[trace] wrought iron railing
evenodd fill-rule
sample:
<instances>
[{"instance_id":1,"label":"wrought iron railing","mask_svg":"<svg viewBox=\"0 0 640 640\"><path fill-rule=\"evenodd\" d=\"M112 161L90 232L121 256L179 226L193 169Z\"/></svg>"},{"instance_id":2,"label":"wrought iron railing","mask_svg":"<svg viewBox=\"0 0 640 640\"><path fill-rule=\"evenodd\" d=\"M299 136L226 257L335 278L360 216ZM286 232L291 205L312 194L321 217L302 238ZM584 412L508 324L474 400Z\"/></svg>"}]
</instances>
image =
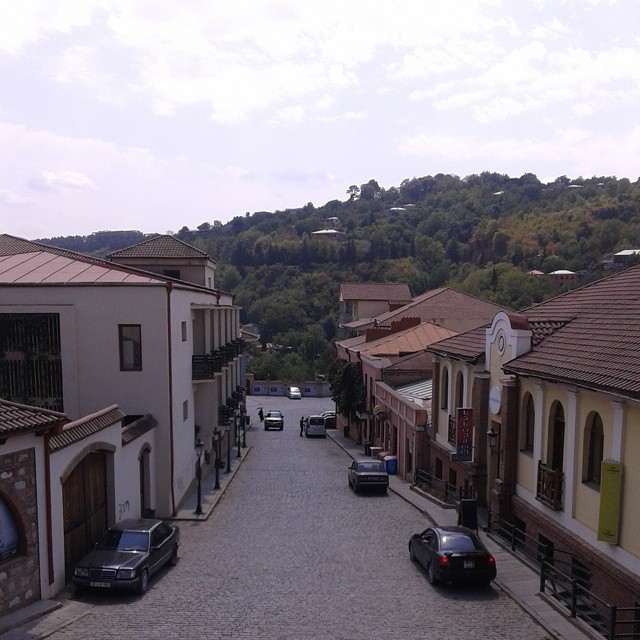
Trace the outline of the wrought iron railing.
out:
<instances>
[{"instance_id":1,"label":"wrought iron railing","mask_svg":"<svg viewBox=\"0 0 640 640\"><path fill-rule=\"evenodd\" d=\"M562 501L563 481L564 475L561 469L551 469L538 460L538 469L536 499L544 504L557 511L562 510Z\"/></svg>"},{"instance_id":2,"label":"wrought iron railing","mask_svg":"<svg viewBox=\"0 0 640 640\"><path fill-rule=\"evenodd\" d=\"M476 498L477 494L473 486L469 485L462 487L457 487L442 479L437 478L428 472L416 468L414 476L414 484L431 494L449 503L454 504L465 498Z\"/></svg>"}]
</instances>

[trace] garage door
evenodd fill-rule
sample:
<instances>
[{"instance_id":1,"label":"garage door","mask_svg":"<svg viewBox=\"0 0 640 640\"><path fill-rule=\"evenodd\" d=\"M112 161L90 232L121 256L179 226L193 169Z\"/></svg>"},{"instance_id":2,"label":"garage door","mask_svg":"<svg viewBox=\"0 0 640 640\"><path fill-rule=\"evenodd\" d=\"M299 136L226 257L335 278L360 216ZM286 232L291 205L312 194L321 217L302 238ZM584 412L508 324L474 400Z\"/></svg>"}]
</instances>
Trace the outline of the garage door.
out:
<instances>
[{"instance_id":1,"label":"garage door","mask_svg":"<svg viewBox=\"0 0 640 640\"><path fill-rule=\"evenodd\" d=\"M106 464L106 455L101 452L92 452L81 461L63 484L64 545L65 549L65 570L67 582L72 578L74 568L78 561L90 548L95 541L103 534L107 527Z\"/></svg>"}]
</instances>

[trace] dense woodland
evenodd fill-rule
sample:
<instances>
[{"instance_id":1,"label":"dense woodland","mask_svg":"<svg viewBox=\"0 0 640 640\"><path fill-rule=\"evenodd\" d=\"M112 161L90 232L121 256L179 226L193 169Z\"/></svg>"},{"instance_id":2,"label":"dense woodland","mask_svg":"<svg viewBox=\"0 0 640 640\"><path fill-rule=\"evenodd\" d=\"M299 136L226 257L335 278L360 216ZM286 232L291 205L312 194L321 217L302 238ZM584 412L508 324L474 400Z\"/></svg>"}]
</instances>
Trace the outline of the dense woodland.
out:
<instances>
[{"instance_id":1,"label":"dense woodland","mask_svg":"<svg viewBox=\"0 0 640 640\"><path fill-rule=\"evenodd\" d=\"M606 275L606 260L622 249L640 248L640 181L603 177L568 179L565 175L550 183L541 183L533 173L516 178L485 172L463 178L442 174L404 180L398 188L382 189L375 180L347 188L345 201L334 200L316 208L311 202L298 209L241 215L224 224L218 221L204 222L193 230L183 227L175 236L203 250L219 262L217 287L235 293L242 310L242 322L259 324L265 349L250 365L258 377L265 379L289 378L301 380L329 370L337 324L339 283L349 281L406 282L415 296L435 287L450 286L519 310L560 292L547 278L528 275L533 268L547 273L562 268L579 273L579 285ZM100 257L150 237L135 231L114 231L82 236L46 239L40 241ZM340 241L313 236L311 232L332 227L344 233Z\"/></svg>"}]
</instances>

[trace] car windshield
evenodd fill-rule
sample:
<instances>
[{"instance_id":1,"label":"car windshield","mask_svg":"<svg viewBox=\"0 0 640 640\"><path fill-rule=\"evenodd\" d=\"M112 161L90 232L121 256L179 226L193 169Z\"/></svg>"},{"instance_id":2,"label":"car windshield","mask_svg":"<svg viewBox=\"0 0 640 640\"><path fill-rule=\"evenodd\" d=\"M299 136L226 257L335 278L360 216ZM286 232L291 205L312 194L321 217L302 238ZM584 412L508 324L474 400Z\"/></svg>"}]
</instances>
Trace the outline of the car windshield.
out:
<instances>
[{"instance_id":1,"label":"car windshield","mask_svg":"<svg viewBox=\"0 0 640 640\"><path fill-rule=\"evenodd\" d=\"M382 462L377 462L373 461L371 462L366 462L358 463L357 468L358 471L371 472L384 472L385 470L384 466Z\"/></svg>"},{"instance_id":2,"label":"car windshield","mask_svg":"<svg viewBox=\"0 0 640 640\"><path fill-rule=\"evenodd\" d=\"M464 534L454 533L445 533L442 537L442 545L441 547L443 551L458 552L466 552L482 550L479 540Z\"/></svg>"},{"instance_id":3,"label":"car windshield","mask_svg":"<svg viewBox=\"0 0 640 640\"><path fill-rule=\"evenodd\" d=\"M135 531L124 531L110 530L103 536L98 545L98 549L126 551L148 551L149 534L147 532Z\"/></svg>"},{"instance_id":4,"label":"car windshield","mask_svg":"<svg viewBox=\"0 0 640 640\"><path fill-rule=\"evenodd\" d=\"M267 413L267 417L278 418L282 417L282 414L278 411L271 411Z\"/></svg>"}]
</instances>

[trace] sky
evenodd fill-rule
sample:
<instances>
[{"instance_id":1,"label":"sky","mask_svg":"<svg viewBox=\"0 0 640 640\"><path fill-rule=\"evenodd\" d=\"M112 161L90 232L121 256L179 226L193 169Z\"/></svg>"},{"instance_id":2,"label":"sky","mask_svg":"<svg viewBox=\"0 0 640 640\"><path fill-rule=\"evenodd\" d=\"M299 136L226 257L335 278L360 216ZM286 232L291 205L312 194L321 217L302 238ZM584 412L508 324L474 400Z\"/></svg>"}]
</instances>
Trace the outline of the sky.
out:
<instances>
[{"instance_id":1,"label":"sky","mask_svg":"<svg viewBox=\"0 0 640 640\"><path fill-rule=\"evenodd\" d=\"M4 0L0 5L0 232L33 239L115 230L167 233L261 211L275 211L347 199L347 188L375 179L382 188L399 187L403 180L446 172L463 177L486 170L516 176L533 172L541 180L598 176L638 179L640 172L640 0L241 0Z\"/></svg>"}]
</instances>

